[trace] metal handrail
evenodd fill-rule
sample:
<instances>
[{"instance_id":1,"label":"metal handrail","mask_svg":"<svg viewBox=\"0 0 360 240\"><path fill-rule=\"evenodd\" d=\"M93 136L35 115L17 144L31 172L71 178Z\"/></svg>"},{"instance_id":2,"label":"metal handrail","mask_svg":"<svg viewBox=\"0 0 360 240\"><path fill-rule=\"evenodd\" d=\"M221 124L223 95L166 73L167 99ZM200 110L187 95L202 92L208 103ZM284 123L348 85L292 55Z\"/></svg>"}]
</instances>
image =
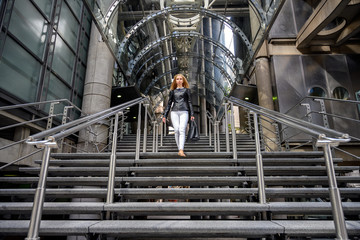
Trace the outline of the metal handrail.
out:
<instances>
[{"instance_id":1,"label":"metal handrail","mask_svg":"<svg viewBox=\"0 0 360 240\"><path fill-rule=\"evenodd\" d=\"M293 109L298 106L306 99L312 99L314 101L317 99L325 100L329 101L333 101L340 102L349 103L360 104L360 101L348 100L332 98L321 97L313 96L307 96L305 97L304 97L296 104L285 112L286 113L288 113Z\"/></svg>"},{"instance_id":2,"label":"metal handrail","mask_svg":"<svg viewBox=\"0 0 360 240\"><path fill-rule=\"evenodd\" d=\"M48 136L52 136L55 140L60 138L65 137L86 127L96 122L116 114L117 112L130 106L134 105L143 100L143 98L138 98L103 111L90 115L56 127L33 135L29 137L27 142L30 144L32 142L36 144L37 141Z\"/></svg>"},{"instance_id":3,"label":"metal handrail","mask_svg":"<svg viewBox=\"0 0 360 240\"><path fill-rule=\"evenodd\" d=\"M21 104L11 105L0 107L0 111L5 110L15 109L18 108L22 108L26 107L39 105L49 103L53 103L58 102L58 103L62 102L66 102L75 108L80 112L82 113L82 110L70 101L67 99L60 99L58 100L52 100L37 102Z\"/></svg>"},{"instance_id":4,"label":"metal handrail","mask_svg":"<svg viewBox=\"0 0 360 240\"><path fill-rule=\"evenodd\" d=\"M41 221L46 186L47 176L50 159L51 149L58 147L56 141L73 133L81 130L104 119L115 115L126 108L137 104L141 104L146 98L141 97L100 112L93 114L51 129L42 132L31 136L28 138L27 143L31 145L36 145L44 149L38 183L34 198L27 239L38 239L40 223ZM142 110L140 106L138 110ZM40 140L46 138L45 140Z\"/></svg>"},{"instance_id":5,"label":"metal handrail","mask_svg":"<svg viewBox=\"0 0 360 240\"><path fill-rule=\"evenodd\" d=\"M329 191L334 223L337 237L337 239L348 239L341 199L339 190L337 186L336 178L332 156L331 147L335 147L342 143L350 141L349 135L347 134L323 127L292 117L286 114L277 112L233 97L227 98L232 104L234 103L252 111L253 113L265 116L277 122L300 130L317 138L316 147L323 147L326 169L329 182ZM261 166L257 166L258 178L263 176L263 170ZM261 156L258 156L260 143L259 139L256 139L257 153L257 158L261 160ZM264 185L259 186L259 194L263 192ZM257 127L257 121L254 121L255 127ZM263 179L259 179L258 182L263 181Z\"/></svg>"},{"instance_id":6,"label":"metal handrail","mask_svg":"<svg viewBox=\"0 0 360 240\"><path fill-rule=\"evenodd\" d=\"M349 135L311 123L305 121L294 117L259 106L233 97L229 97L228 100L253 111L259 114L267 117L275 121L289 126L300 130L308 134L320 139L327 139L332 141L341 142L346 142L350 141Z\"/></svg>"}]
</instances>

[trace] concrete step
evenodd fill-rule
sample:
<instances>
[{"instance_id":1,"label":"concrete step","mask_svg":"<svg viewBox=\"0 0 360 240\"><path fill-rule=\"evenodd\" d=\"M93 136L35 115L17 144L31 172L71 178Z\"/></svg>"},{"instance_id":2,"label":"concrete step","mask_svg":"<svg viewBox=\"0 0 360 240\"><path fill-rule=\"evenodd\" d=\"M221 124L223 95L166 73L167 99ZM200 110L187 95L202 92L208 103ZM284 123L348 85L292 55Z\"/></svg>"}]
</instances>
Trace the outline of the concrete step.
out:
<instances>
[{"instance_id":1,"label":"concrete step","mask_svg":"<svg viewBox=\"0 0 360 240\"><path fill-rule=\"evenodd\" d=\"M141 159L137 160L125 159L117 159L117 167L132 166L136 166L134 165L143 166L187 166L204 165L208 166L219 165L230 165L251 166L256 165L256 158L243 158L239 159L225 158L218 158L214 159L206 158L198 158L194 159L183 158L179 159ZM324 165L325 163L323 158L263 158L263 166L285 166L292 165L290 166L311 165ZM87 166L100 167L109 166L110 159L52 159L49 165L56 166ZM332 162L337 163L343 162L341 158L334 158ZM35 163L40 164L42 163L42 160L35 160Z\"/></svg>"},{"instance_id":2,"label":"concrete step","mask_svg":"<svg viewBox=\"0 0 360 240\"><path fill-rule=\"evenodd\" d=\"M255 176L215 177L217 176L206 177L188 176L178 177L116 177L115 180L116 185L129 183L133 186L211 186L240 186L249 182L249 184L257 182L257 177ZM328 186L328 176L265 176L265 184L269 186L273 185L292 186L313 186L317 185ZM108 181L108 177L85 177L82 176L78 177L47 177L47 186L55 186L59 185L64 186L106 186ZM38 177L0 177L0 182L15 184L36 184L38 181ZM338 184L340 185L348 183L356 183L360 184L360 176L337 176L336 179Z\"/></svg>"},{"instance_id":3,"label":"concrete step","mask_svg":"<svg viewBox=\"0 0 360 240\"><path fill-rule=\"evenodd\" d=\"M116 184L125 183L129 183L135 186L242 186L244 182L257 182L257 177L253 176L219 177L189 177L116 177L115 180ZM327 176L292 176L288 177L284 176L265 176L265 181L266 185L281 185L285 186L300 185L305 185L309 186L318 185L328 185L328 180ZM58 185L63 185L72 186L76 185L99 186L105 186L107 183L107 177L48 177L47 182L49 186ZM5 183L22 184L33 184L38 182L38 177L0 177L0 181ZM338 184L351 183L360 183L360 176L337 176L337 180Z\"/></svg>"},{"instance_id":4,"label":"concrete step","mask_svg":"<svg viewBox=\"0 0 360 240\"><path fill-rule=\"evenodd\" d=\"M258 192L258 188L136 188L132 189L126 188L115 188L115 194L126 199L246 199L252 196L256 196ZM267 198L329 198L329 192L327 188L266 188L265 190ZM57 198L105 198L107 190L104 188L95 188L86 187L82 188L46 188L46 197ZM33 196L36 189L32 189L0 189L0 197L11 196L24 197ZM342 197L357 198L360 194L360 188L339 188Z\"/></svg>"},{"instance_id":5,"label":"concrete step","mask_svg":"<svg viewBox=\"0 0 360 240\"><path fill-rule=\"evenodd\" d=\"M220 176L229 175L231 176L244 175L248 176L257 175L257 168L253 166L190 166L185 167L181 166L177 166L171 167L167 166L145 167L116 167L116 176L126 176L132 173L136 174L138 176L169 176L173 175L182 176L194 175L201 176ZM263 166L264 174L267 175L316 175L314 176L326 175L326 166ZM48 167L49 175L64 176L101 176L108 175L109 169L108 167ZM351 172L351 171L360 169L356 166L335 166L334 170L339 173ZM32 174L40 172L40 167L20 167L18 171Z\"/></svg>"},{"instance_id":6,"label":"concrete step","mask_svg":"<svg viewBox=\"0 0 360 240\"><path fill-rule=\"evenodd\" d=\"M299 220L295 221L287 220L258 221L246 220L230 220L226 221L216 220L208 220L204 221L198 220L134 220L130 221L124 220L106 220L102 221L98 220L45 220L41 222L39 233L40 236L53 235L63 236L74 235L85 235L106 234L107 237L116 236L120 236L123 238L147 238L151 237L158 238L170 237L185 238L215 238L224 237L247 238L275 236L283 235L297 237L336 237L335 232L335 227L333 221L325 220ZM29 225L29 220L0 220L0 232L4 235L26 236ZM360 236L360 221L345 221L349 237Z\"/></svg>"},{"instance_id":7,"label":"concrete step","mask_svg":"<svg viewBox=\"0 0 360 240\"><path fill-rule=\"evenodd\" d=\"M332 213L331 202L272 202L263 204L254 202L124 202L107 204L102 202L45 202L43 208L43 214L56 214L60 215L67 214L82 214L100 213L104 211L116 212L120 215L140 215L144 216L151 215L235 215L247 216L261 212L270 212L274 214L298 214L305 215L309 214L313 216L320 214L330 215ZM20 214L31 212L33 204L32 202L0 202L0 213ZM343 202L342 205L345 215L356 215L360 214L360 202Z\"/></svg>"},{"instance_id":8,"label":"concrete step","mask_svg":"<svg viewBox=\"0 0 360 240\"><path fill-rule=\"evenodd\" d=\"M310 158L323 157L323 151L312 151L310 152L262 152L263 159L266 158L303 158ZM93 158L98 159L110 159L110 153L52 153L51 156L56 159L89 159ZM232 152L195 152L187 154L187 158L233 158ZM179 158L177 152L161 153L154 153L150 152L144 153L141 150L140 154L140 158ZM135 159L135 152L117 152L117 158L122 159ZM254 157L257 153L254 151L245 151L243 152L239 152L237 156L238 159L245 158Z\"/></svg>"}]
</instances>

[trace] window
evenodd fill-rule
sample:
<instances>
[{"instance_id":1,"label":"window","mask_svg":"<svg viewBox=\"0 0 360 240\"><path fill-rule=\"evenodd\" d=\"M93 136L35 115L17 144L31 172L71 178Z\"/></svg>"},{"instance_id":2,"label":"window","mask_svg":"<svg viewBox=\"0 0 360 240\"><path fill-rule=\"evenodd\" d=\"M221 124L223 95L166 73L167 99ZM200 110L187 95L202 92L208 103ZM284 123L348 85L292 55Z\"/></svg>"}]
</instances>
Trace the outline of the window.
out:
<instances>
[{"instance_id":1,"label":"window","mask_svg":"<svg viewBox=\"0 0 360 240\"><path fill-rule=\"evenodd\" d=\"M339 99L348 100L349 98L349 92L343 87L336 87L333 91L333 97Z\"/></svg>"},{"instance_id":2,"label":"window","mask_svg":"<svg viewBox=\"0 0 360 240\"><path fill-rule=\"evenodd\" d=\"M326 94L323 88L319 87L314 87L310 89L309 92L309 96L322 97L326 97Z\"/></svg>"}]
</instances>

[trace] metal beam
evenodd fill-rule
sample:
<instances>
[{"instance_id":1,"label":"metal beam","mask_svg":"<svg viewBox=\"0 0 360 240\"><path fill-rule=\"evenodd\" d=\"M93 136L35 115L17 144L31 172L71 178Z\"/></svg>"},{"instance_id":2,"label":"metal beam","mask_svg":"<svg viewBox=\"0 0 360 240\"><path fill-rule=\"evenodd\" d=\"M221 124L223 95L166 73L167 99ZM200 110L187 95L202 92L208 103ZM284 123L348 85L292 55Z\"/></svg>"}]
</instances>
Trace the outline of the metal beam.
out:
<instances>
[{"instance_id":1,"label":"metal beam","mask_svg":"<svg viewBox=\"0 0 360 240\"><path fill-rule=\"evenodd\" d=\"M190 32L188 33L178 33L165 36L155 41L150 43L142 49L140 53L135 57L133 62L131 63L130 68L128 71L132 73L137 64L138 64L143 57L153 49L161 44L174 38L182 37L187 36L198 38L198 39L207 41L216 46L223 51L224 55L232 62L231 64L225 63L231 68L237 69L238 73L242 71L242 66L239 66L239 62L237 61L235 56L233 55L231 51L222 44L208 37L196 32Z\"/></svg>"},{"instance_id":2,"label":"metal beam","mask_svg":"<svg viewBox=\"0 0 360 240\"><path fill-rule=\"evenodd\" d=\"M360 15L358 15L341 33L339 37L337 39L335 43L336 47L337 46L342 44L352 37L360 32Z\"/></svg>"},{"instance_id":3,"label":"metal beam","mask_svg":"<svg viewBox=\"0 0 360 240\"><path fill-rule=\"evenodd\" d=\"M309 18L299 32L297 37L296 44L296 48L303 48L308 47L312 39L332 21L341 13L351 0L322 0Z\"/></svg>"},{"instance_id":4,"label":"metal beam","mask_svg":"<svg viewBox=\"0 0 360 240\"><path fill-rule=\"evenodd\" d=\"M186 13L198 13L202 15L202 16L206 16L217 19L221 21L227 25L232 30L234 34L238 35L245 45L251 57L253 54L252 45L250 41L249 41L247 37L239 27L225 16L216 13L207 9L201 8L197 9L185 7L178 7L176 8L166 8L160 11L151 14L147 16L134 25L128 32L120 44L119 50L126 49L130 43L131 38L135 35L136 32L150 21L169 15L167 14ZM122 54L122 52L119 53Z\"/></svg>"}]
</instances>

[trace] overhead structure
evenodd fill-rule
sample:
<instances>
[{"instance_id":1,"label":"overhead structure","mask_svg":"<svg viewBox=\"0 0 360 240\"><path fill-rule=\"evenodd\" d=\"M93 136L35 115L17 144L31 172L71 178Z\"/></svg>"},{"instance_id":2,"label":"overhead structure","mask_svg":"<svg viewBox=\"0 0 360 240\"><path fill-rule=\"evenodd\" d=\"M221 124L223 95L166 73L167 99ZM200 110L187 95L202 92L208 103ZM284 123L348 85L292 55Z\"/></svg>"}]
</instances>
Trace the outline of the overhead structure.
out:
<instances>
[{"instance_id":1,"label":"overhead structure","mask_svg":"<svg viewBox=\"0 0 360 240\"><path fill-rule=\"evenodd\" d=\"M142 93L149 96L154 102L163 101L169 90L163 86L169 86L174 75L179 72L184 74L188 79L193 93L206 99L211 106L220 107L224 97L229 94L234 84L240 83L246 70L251 64L255 48L253 44L250 22L249 12L254 11L260 27L259 31L264 30L269 21L270 11L265 11L263 6L256 0L166 0L154 1L148 0L131 2L124 0L114 0L110 5L104 15L105 29L109 32L113 29L110 25L117 23L118 39L115 43L119 66L127 85L135 86ZM162 94L158 94L161 88Z\"/></svg>"}]
</instances>

